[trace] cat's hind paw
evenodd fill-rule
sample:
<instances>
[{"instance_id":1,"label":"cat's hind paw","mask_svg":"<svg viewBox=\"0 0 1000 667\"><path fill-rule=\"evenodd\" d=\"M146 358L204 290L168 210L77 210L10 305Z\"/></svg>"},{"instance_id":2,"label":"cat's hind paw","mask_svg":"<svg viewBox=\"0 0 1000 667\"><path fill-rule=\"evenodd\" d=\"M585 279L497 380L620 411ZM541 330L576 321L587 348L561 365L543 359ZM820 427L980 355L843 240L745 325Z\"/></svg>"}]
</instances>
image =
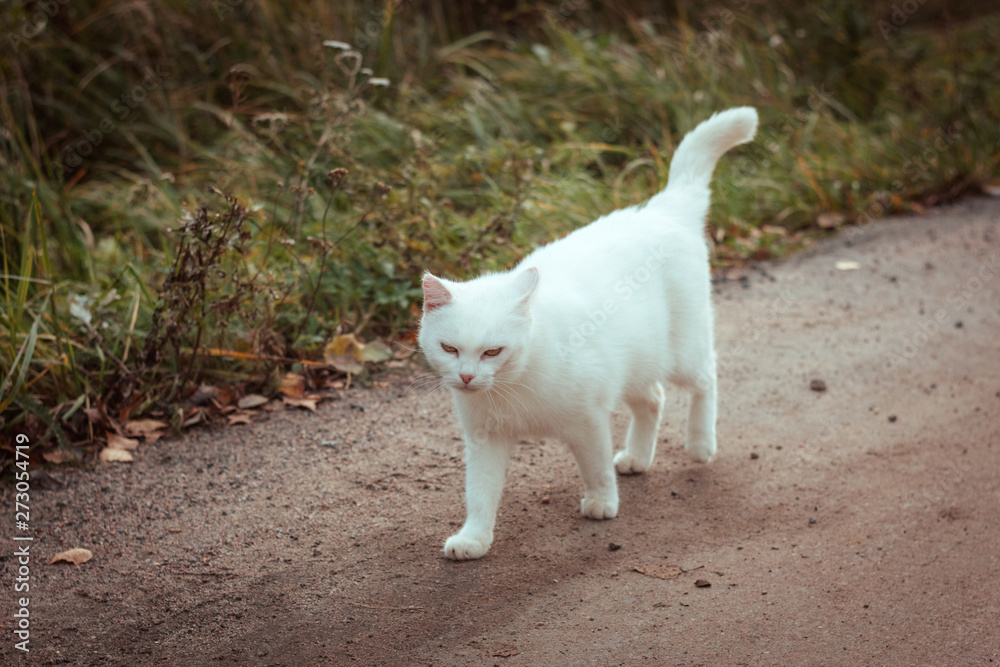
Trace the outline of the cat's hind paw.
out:
<instances>
[{"instance_id":1,"label":"cat's hind paw","mask_svg":"<svg viewBox=\"0 0 1000 667\"><path fill-rule=\"evenodd\" d=\"M685 444L685 449L690 458L697 462L708 463L712 460L716 452L716 446L715 442L705 438L699 439L691 439Z\"/></svg>"},{"instance_id":2,"label":"cat's hind paw","mask_svg":"<svg viewBox=\"0 0 1000 667\"><path fill-rule=\"evenodd\" d=\"M581 504L581 512L585 517L597 520L611 519L616 517L618 509L618 502L617 498L609 499L594 497L583 497Z\"/></svg>"},{"instance_id":3,"label":"cat's hind paw","mask_svg":"<svg viewBox=\"0 0 1000 667\"><path fill-rule=\"evenodd\" d=\"M634 455L622 450L615 455L614 460L614 465L617 472L624 475L637 474L646 472L650 467L649 463L642 462Z\"/></svg>"},{"instance_id":4,"label":"cat's hind paw","mask_svg":"<svg viewBox=\"0 0 1000 667\"><path fill-rule=\"evenodd\" d=\"M486 554L490 546L490 541L476 539L465 536L459 533L451 536L446 541L444 547L444 552L446 557L452 560L470 560L480 558Z\"/></svg>"}]
</instances>

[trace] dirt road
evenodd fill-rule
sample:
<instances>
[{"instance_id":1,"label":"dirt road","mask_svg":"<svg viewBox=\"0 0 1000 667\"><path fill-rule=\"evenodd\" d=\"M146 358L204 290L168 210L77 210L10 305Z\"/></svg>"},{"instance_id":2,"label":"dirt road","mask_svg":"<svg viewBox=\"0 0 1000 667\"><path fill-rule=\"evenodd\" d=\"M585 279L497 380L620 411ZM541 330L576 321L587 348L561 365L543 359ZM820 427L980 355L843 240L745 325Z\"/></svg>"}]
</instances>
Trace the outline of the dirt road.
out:
<instances>
[{"instance_id":1,"label":"dirt road","mask_svg":"<svg viewBox=\"0 0 1000 667\"><path fill-rule=\"evenodd\" d=\"M198 432L140 448L134 465L106 464L96 472L60 471L66 485L34 488L30 657L18 656L8 631L1 646L3 664L220 665L424 664L431 665L988 665L1000 657L1000 200L975 199L919 217L890 220L832 240L817 250L719 282L716 292L720 385L719 456L708 466L688 463L682 454L683 394L671 390L657 462L646 475L622 479L619 518L599 523L579 517L580 482L569 455L558 442L525 443L511 468L492 550L481 562L445 561L440 546L463 518L461 445L446 394L408 395L402 379L388 389L349 391L311 413L277 413L259 424ZM53 553L72 547L89 547L96 557L82 566L43 564ZM2 557L5 590L11 591L16 563L9 546ZM838 270L837 261L857 261L857 270ZM5 506L13 509L12 489L3 490ZM826 391L810 390L812 380L823 380Z\"/></svg>"}]
</instances>

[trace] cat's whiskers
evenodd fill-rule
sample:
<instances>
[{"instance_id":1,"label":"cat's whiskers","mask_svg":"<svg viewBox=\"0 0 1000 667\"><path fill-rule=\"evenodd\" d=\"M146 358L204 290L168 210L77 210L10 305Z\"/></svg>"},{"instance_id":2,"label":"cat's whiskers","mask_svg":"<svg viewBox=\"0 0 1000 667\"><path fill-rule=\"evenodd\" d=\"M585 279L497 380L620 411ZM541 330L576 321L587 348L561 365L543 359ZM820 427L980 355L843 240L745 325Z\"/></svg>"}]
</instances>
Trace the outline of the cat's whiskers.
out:
<instances>
[{"instance_id":1,"label":"cat's whiskers","mask_svg":"<svg viewBox=\"0 0 1000 667\"><path fill-rule=\"evenodd\" d=\"M498 428L502 426L504 420L502 419L498 409L494 400L494 396L492 391L488 390L480 393L485 395L490 405L490 411L495 422L494 426Z\"/></svg>"},{"instance_id":2,"label":"cat's whiskers","mask_svg":"<svg viewBox=\"0 0 1000 667\"><path fill-rule=\"evenodd\" d=\"M502 385L507 388L522 388L526 389L530 391L530 385L524 383L506 379L498 379L493 382L496 384Z\"/></svg>"},{"instance_id":3,"label":"cat's whiskers","mask_svg":"<svg viewBox=\"0 0 1000 667\"><path fill-rule=\"evenodd\" d=\"M501 412L497 406L494 396L503 399L506 404L510 406L510 401L500 389L500 388L495 382L492 387L488 390L485 393L491 405L491 409L495 418L499 421L506 421L507 417L506 411Z\"/></svg>"},{"instance_id":4,"label":"cat's whiskers","mask_svg":"<svg viewBox=\"0 0 1000 667\"><path fill-rule=\"evenodd\" d=\"M434 374L428 374L418 377L413 380L407 388L406 395L410 396L415 393L416 395L415 400L422 400L438 389L444 388L445 384L443 378Z\"/></svg>"},{"instance_id":5,"label":"cat's whiskers","mask_svg":"<svg viewBox=\"0 0 1000 667\"><path fill-rule=\"evenodd\" d=\"M416 397L416 400L422 400L427 397L434 393L439 389L445 388L443 383L431 386L425 390Z\"/></svg>"},{"instance_id":6,"label":"cat's whiskers","mask_svg":"<svg viewBox=\"0 0 1000 667\"><path fill-rule=\"evenodd\" d=\"M411 381L410 386L429 380L435 380L440 379L440 375L436 373L428 373L417 376Z\"/></svg>"},{"instance_id":7,"label":"cat's whiskers","mask_svg":"<svg viewBox=\"0 0 1000 667\"><path fill-rule=\"evenodd\" d=\"M511 411L513 417L518 421L523 421L522 413L520 408L523 408L525 414L530 414L530 410L518 393L506 382L498 380L494 382L492 389L495 389L498 396L504 399ZM520 407L514 404L513 400L516 400Z\"/></svg>"},{"instance_id":8,"label":"cat's whiskers","mask_svg":"<svg viewBox=\"0 0 1000 667\"><path fill-rule=\"evenodd\" d=\"M416 378L411 382L407 388L407 393L421 390L429 386L433 387L441 384L442 381L440 377L436 375L425 375Z\"/></svg>"}]
</instances>

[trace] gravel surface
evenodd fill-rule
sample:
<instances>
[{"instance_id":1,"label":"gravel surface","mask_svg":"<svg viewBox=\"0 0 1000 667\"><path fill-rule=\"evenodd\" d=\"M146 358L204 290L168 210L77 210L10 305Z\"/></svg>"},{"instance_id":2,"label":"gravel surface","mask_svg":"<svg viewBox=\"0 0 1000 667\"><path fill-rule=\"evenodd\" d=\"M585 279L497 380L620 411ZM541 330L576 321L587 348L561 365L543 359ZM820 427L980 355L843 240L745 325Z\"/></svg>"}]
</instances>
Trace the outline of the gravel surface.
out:
<instances>
[{"instance_id":1,"label":"gravel surface","mask_svg":"<svg viewBox=\"0 0 1000 667\"><path fill-rule=\"evenodd\" d=\"M1000 224L1000 200L974 199L918 217L900 218L845 232L808 253L718 279L715 292L720 366L719 455L710 466L688 463L682 452L684 392L671 389L656 462L648 474L620 479L620 517L599 523L579 517L580 482L569 453L556 441L525 442L511 466L492 551L481 561L453 563L442 555L442 542L463 520L462 447L447 394L408 392L405 377L376 390L347 390L317 412L262 413L252 425L207 428L138 448L134 464L101 464L97 471L58 470L59 482L38 478L32 486L31 654L22 656L8 631L0 648L2 664L141 665L632 665L984 665L1000 662ZM74 547L90 548L95 557L83 565L45 564L55 553ZM17 562L10 546L0 556L10 613ZM3 488L5 507L14 508L13 488ZM837 261L856 261L858 270L837 270ZM620 413L615 434L620 442L627 422Z\"/></svg>"}]
</instances>

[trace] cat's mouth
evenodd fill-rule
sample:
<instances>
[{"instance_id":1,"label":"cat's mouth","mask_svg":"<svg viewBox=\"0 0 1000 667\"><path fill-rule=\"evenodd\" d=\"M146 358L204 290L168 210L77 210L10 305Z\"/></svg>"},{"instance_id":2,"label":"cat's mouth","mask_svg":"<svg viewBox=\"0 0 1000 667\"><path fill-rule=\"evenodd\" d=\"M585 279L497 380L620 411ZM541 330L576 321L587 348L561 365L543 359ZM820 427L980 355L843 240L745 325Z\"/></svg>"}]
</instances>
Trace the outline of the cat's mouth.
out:
<instances>
[{"instance_id":1,"label":"cat's mouth","mask_svg":"<svg viewBox=\"0 0 1000 667\"><path fill-rule=\"evenodd\" d=\"M459 381L451 385L451 386L462 393L471 394L483 392L489 388L485 383L469 383L467 384L461 381Z\"/></svg>"}]
</instances>

